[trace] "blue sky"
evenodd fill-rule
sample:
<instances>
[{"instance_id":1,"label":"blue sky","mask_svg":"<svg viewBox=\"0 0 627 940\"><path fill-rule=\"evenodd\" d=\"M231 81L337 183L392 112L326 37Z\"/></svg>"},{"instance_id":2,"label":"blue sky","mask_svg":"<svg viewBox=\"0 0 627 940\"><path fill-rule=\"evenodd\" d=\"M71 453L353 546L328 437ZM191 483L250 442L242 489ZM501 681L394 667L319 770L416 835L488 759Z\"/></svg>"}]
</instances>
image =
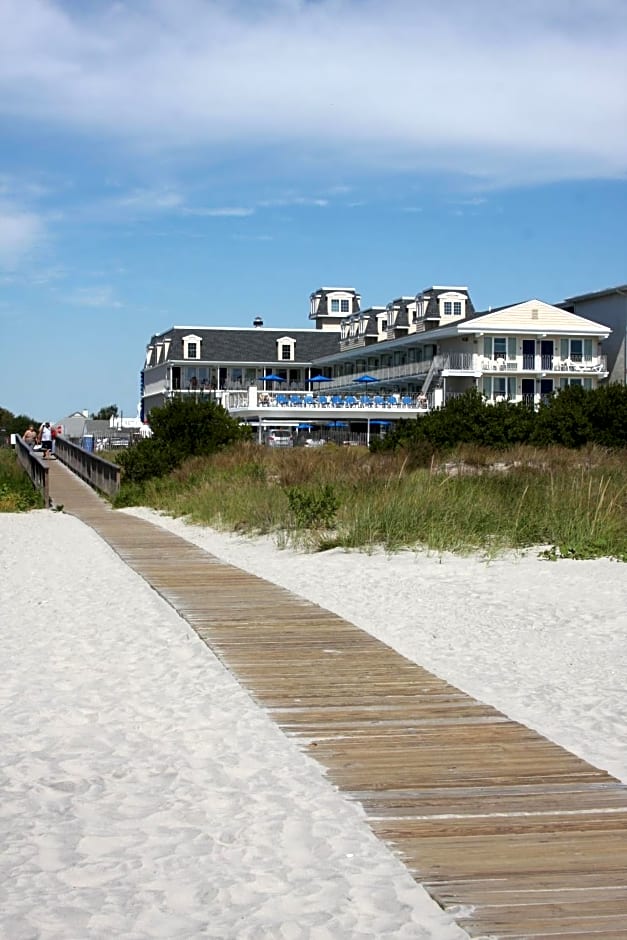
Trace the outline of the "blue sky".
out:
<instances>
[{"instance_id":1,"label":"blue sky","mask_svg":"<svg viewBox=\"0 0 627 940\"><path fill-rule=\"evenodd\" d=\"M622 0L438 0L128 0L0 0L0 406L53 421L72 411L116 403L126 415L135 415L143 354L151 334L175 324L248 326L258 314L269 327L308 327L309 293L329 283L354 286L367 307L437 284L467 284L477 309L538 297L549 301L627 281L627 4Z\"/></svg>"}]
</instances>

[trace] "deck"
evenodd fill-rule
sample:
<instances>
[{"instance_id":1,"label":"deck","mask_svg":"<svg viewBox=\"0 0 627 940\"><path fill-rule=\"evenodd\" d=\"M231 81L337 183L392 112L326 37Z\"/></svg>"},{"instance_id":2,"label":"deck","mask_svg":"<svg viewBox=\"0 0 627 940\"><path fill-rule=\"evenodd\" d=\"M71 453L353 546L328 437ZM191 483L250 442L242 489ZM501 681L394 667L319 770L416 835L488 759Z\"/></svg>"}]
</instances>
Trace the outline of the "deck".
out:
<instances>
[{"instance_id":1,"label":"deck","mask_svg":"<svg viewBox=\"0 0 627 940\"><path fill-rule=\"evenodd\" d=\"M57 462L50 467L51 500L89 525L186 620L275 722L324 768L327 776L348 798L360 802L375 833L388 844L427 891L474 938L542 940L553 938L627 939L627 789L614 778L422 669L347 621L283 589L222 562L179 537L149 523L115 511Z\"/></svg>"}]
</instances>

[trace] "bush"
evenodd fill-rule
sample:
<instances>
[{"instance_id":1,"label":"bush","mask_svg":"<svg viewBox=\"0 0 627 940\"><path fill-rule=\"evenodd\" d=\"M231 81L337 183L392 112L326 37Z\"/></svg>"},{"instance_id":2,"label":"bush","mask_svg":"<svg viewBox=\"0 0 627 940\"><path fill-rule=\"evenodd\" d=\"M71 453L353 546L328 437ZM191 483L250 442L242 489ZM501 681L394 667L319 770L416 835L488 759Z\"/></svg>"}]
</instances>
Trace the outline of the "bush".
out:
<instances>
[{"instance_id":1,"label":"bush","mask_svg":"<svg viewBox=\"0 0 627 940\"><path fill-rule=\"evenodd\" d=\"M616 384L588 391L581 386L570 386L558 392L541 405L537 413L530 404L504 402L487 406L483 397L474 389L448 402L445 407L411 421L402 421L371 449L383 450L403 448L424 464L430 451L448 451L459 444L470 443L491 448L503 448L528 443L544 446L559 445L570 448L579 448L592 442L610 448L627 446L627 387Z\"/></svg>"},{"instance_id":2,"label":"bush","mask_svg":"<svg viewBox=\"0 0 627 940\"><path fill-rule=\"evenodd\" d=\"M180 465L187 457L211 454L233 442L250 438L251 430L242 426L220 405L210 400L200 401L189 399L175 398L161 408L154 409L150 415L153 436L140 442L121 455L118 460L123 472L123 482L140 483L151 478L164 476Z\"/></svg>"},{"instance_id":3,"label":"bush","mask_svg":"<svg viewBox=\"0 0 627 940\"><path fill-rule=\"evenodd\" d=\"M333 525L339 505L339 501L331 485L327 484L320 487L292 487L286 490L290 512L293 517L295 526L299 529L310 528L329 528Z\"/></svg>"},{"instance_id":4,"label":"bush","mask_svg":"<svg viewBox=\"0 0 627 940\"><path fill-rule=\"evenodd\" d=\"M43 499L41 495L34 487L30 479L18 462L14 450L3 447L0 451L0 512L21 512L43 507Z\"/></svg>"},{"instance_id":5,"label":"bush","mask_svg":"<svg viewBox=\"0 0 627 940\"><path fill-rule=\"evenodd\" d=\"M537 414L531 440L535 444L542 446L556 444L571 448L578 448L595 439L590 419L590 399L593 394L579 386L570 386L557 394L541 405Z\"/></svg>"},{"instance_id":6,"label":"bush","mask_svg":"<svg viewBox=\"0 0 627 940\"><path fill-rule=\"evenodd\" d=\"M139 442L117 456L117 461L122 469L122 482L140 483L151 478L163 476L172 471L182 460L177 447L170 444L164 444L152 437Z\"/></svg>"}]
</instances>

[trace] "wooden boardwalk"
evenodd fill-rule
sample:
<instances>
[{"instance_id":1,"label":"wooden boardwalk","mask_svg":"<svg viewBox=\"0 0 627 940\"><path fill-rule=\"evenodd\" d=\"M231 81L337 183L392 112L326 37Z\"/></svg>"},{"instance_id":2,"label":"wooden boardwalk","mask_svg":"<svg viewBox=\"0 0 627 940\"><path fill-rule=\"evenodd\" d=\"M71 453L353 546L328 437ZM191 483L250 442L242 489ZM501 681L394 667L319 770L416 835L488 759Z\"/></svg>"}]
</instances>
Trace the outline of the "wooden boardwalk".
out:
<instances>
[{"instance_id":1,"label":"wooden boardwalk","mask_svg":"<svg viewBox=\"0 0 627 940\"><path fill-rule=\"evenodd\" d=\"M116 512L58 463L50 467L51 500L84 521L177 610L283 730L324 767L328 777L349 798L361 802L373 830L400 856L417 881L473 938L627 940L627 788L607 774L437 678L341 618L274 585L221 562L177 536L141 520Z\"/></svg>"}]
</instances>

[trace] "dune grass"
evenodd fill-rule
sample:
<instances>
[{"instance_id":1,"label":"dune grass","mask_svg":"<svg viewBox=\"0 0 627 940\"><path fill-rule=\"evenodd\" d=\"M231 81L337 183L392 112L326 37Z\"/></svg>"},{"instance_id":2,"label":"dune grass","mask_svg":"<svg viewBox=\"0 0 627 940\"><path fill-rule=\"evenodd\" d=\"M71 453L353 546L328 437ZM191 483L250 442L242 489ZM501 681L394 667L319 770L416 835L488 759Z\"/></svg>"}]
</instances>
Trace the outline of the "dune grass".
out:
<instances>
[{"instance_id":1,"label":"dune grass","mask_svg":"<svg viewBox=\"0 0 627 940\"><path fill-rule=\"evenodd\" d=\"M611 557L627 560L627 455L594 447L583 450L519 448L504 452L464 446L442 458L432 457L428 466L415 465L403 451L371 454L365 448L273 449L242 443L209 458L193 458L168 477L134 488L123 488L116 505L139 503L213 527L253 534L274 533L279 541L317 550L338 547L367 550L379 545L390 551L418 546L437 551L496 553L544 545L547 557Z\"/></svg>"},{"instance_id":2,"label":"dune grass","mask_svg":"<svg viewBox=\"0 0 627 940\"><path fill-rule=\"evenodd\" d=\"M19 464L12 448L1 447L0 452L0 512L22 512L43 507L43 498L35 489L27 475Z\"/></svg>"}]
</instances>

